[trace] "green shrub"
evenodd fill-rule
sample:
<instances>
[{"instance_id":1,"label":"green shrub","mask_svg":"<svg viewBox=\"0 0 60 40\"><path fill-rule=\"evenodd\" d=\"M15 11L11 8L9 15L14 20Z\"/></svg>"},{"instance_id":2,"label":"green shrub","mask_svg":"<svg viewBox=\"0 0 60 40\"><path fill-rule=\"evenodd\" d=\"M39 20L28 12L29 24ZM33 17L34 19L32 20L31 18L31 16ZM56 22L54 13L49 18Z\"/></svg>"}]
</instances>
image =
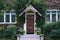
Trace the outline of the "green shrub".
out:
<instances>
[{"instance_id":1,"label":"green shrub","mask_svg":"<svg viewBox=\"0 0 60 40\"><path fill-rule=\"evenodd\" d=\"M16 25L8 25L4 33L4 37L9 38L15 38L16 37L17 29Z\"/></svg>"},{"instance_id":2,"label":"green shrub","mask_svg":"<svg viewBox=\"0 0 60 40\"><path fill-rule=\"evenodd\" d=\"M11 38L13 34L11 31L7 30L4 32L4 38Z\"/></svg>"},{"instance_id":3,"label":"green shrub","mask_svg":"<svg viewBox=\"0 0 60 40\"><path fill-rule=\"evenodd\" d=\"M49 36L51 31L55 29L56 25L56 23L45 23L44 28L44 34L47 36Z\"/></svg>"},{"instance_id":4,"label":"green shrub","mask_svg":"<svg viewBox=\"0 0 60 40\"><path fill-rule=\"evenodd\" d=\"M4 28L2 27L0 27L0 38L3 38Z\"/></svg>"},{"instance_id":5,"label":"green shrub","mask_svg":"<svg viewBox=\"0 0 60 40\"><path fill-rule=\"evenodd\" d=\"M59 38L60 38L60 29L55 30L51 31L50 36L50 37L54 39Z\"/></svg>"},{"instance_id":6,"label":"green shrub","mask_svg":"<svg viewBox=\"0 0 60 40\"><path fill-rule=\"evenodd\" d=\"M14 32L18 31L17 30L17 29L16 25L8 25L7 28L7 30Z\"/></svg>"},{"instance_id":7,"label":"green shrub","mask_svg":"<svg viewBox=\"0 0 60 40\"><path fill-rule=\"evenodd\" d=\"M22 35L24 35L25 31L23 30L21 30L20 33Z\"/></svg>"},{"instance_id":8,"label":"green shrub","mask_svg":"<svg viewBox=\"0 0 60 40\"><path fill-rule=\"evenodd\" d=\"M36 31L36 34L39 35L41 34L40 31Z\"/></svg>"}]
</instances>

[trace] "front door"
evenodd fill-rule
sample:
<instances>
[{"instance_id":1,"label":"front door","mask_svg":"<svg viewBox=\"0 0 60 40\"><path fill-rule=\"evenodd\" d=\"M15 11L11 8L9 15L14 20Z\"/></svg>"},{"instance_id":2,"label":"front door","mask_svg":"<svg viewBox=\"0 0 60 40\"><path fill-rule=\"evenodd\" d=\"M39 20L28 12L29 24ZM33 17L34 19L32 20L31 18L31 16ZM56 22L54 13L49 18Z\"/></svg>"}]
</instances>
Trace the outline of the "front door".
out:
<instances>
[{"instance_id":1,"label":"front door","mask_svg":"<svg viewBox=\"0 0 60 40\"><path fill-rule=\"evenodd\" d=\"M27 30L27 34L34 34L34 15L26 15L26 20L27 24L26 22L27 28L26 26Z\"/></svg>"}]
</instances>

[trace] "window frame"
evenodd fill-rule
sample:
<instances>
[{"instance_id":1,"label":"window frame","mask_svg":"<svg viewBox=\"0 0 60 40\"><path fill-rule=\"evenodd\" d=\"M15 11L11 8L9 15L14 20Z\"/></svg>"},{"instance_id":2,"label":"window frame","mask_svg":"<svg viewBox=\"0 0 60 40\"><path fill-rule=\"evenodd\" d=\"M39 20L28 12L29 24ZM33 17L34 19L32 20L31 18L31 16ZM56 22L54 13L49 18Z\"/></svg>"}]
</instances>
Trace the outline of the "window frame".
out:
<instances>
[{"instance_id":1,"label":"window frame","mask_svg":"<svg viewBox=\"0 0 60 40\"><path fill-rule=\"evenodd\" d=\"M50 16L50 21L48 22L52 22L52 15L55 14L56 14L56 23L58 20L58 16L60 13L57 12L60 11L60 10L54 9L49 9L51 10L46 10L46 11L50 11L50 13L45 12L47 13L46 14L47 16L49 13ZM52 11L56 11L56 13L52 13ZM47 21L46 20L46 22L47 22Z\"/></svg>"},{"instance_id":2,"label":"window frame","mask_svg":"<svg viewBox=\"0 0 60 40\"><path fill-rule=\"evenodd\" d=\"M11 11L15 11L13 10L10 11L10 13L6 13L6 11L2 11L4 12L3 16L4 14L4 22L0 22L0 24L16 24L17 23L16 18L15 16L15 22L12 22L12 15L16 15L16 13L12 13ZM9 22L6 22L6 15L9 15L10 19Z\"/></svg>"}]
</instances>

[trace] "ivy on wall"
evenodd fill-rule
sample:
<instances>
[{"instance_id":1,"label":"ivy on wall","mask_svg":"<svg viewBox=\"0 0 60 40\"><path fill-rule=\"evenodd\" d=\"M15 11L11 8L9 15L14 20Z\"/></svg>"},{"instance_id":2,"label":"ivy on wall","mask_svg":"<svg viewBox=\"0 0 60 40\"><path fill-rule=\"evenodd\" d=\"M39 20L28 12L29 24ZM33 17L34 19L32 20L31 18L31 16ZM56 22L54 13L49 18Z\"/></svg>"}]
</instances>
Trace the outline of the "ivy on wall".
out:
<instances>
[{"instance_id":1,"label":"ivy on wall","mask_svg":"<svg viewBox=\"0 0 60 40\"><path fill-rule=\"evenodd\" d=\"M22 1L24 0L16 0L15 5L14 3L15 8L14 9L16 10L17 18L18 23L19 21L18 26L20 23L23 27L24 22L25 24L25 19L24 14L21 16L19 16L19 15L28 4L28 0ZM26 6L26 4L27 4L27 5Z\"/></svg>"},{"instance_id":2,"label":"ivy on wall","mask_svg":"<svg viewBox=\"0 0 60 40\"><path fill-rule=\"evenodd\" d=\"M3 0L0 0L0 16L2 14L1 10L4 8L4 4Z\"/></svg>"},{"instance_id":3,"label":"ivy on wall","mask_svg":"<svg viewBox=\"0 0 60 40\"><path fill-rule=\"evenodd\" d=\"M43 32L43 26L45 22L45 20L46 12L45 14L47 7L48 9L48 5L43 3L42 2L41 0L39 4L39 2L33 2L35 3L32 2L35 6L37 10L41 13L42 16L38 16L40 15L36 14L37 15L36 18L36 26L37 28L41 28L42 34Z\"/></svg>"},{"instance_id":4,"label":"ivy on wall","mask_svg":"<svg viewBox=\"0 0 60 40\"><path fill-rule=\"evenodd\" d=\"M45 14L46 16L45 12L48 6L46 5L48 4L44 4L43 5L42 0L24 0L26 1L20 0L16 0L10 3L8 3L2 4L4 3L0 0L0 11L1 9L8 10L12 10L12 9L16 11L17 17L17 21L20 21L23 25L25 21L24 15L20 16L18 15L22 12L20 11L23 11L24 7L25 9L31 2L34 6L35 4L36 9L43 15L41 16L37 15L36 22L36 27L41 28L42 30L43 27L42 26L44 25L45 21Z\"/></svg>"}]
</instances>

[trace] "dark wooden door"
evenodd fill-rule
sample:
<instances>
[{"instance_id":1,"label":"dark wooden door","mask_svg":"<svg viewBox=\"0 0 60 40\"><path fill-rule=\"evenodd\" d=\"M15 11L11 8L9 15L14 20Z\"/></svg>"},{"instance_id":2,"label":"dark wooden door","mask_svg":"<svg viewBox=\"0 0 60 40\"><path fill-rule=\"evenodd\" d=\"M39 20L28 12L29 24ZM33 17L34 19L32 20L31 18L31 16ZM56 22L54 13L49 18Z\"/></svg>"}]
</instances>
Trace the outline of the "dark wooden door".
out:
<instances>
[{"instance_id":1,"label":"dark wooden door","mask_svg":"<svg viewBox=\"0 0 60 40\"><path fill-rule=\"evenodd\" d=\"M34 34L34 15L26 15L27 21L26 19L27 23L26 26L27 24L27 34Z\"/></svg>"}]
</instances>

